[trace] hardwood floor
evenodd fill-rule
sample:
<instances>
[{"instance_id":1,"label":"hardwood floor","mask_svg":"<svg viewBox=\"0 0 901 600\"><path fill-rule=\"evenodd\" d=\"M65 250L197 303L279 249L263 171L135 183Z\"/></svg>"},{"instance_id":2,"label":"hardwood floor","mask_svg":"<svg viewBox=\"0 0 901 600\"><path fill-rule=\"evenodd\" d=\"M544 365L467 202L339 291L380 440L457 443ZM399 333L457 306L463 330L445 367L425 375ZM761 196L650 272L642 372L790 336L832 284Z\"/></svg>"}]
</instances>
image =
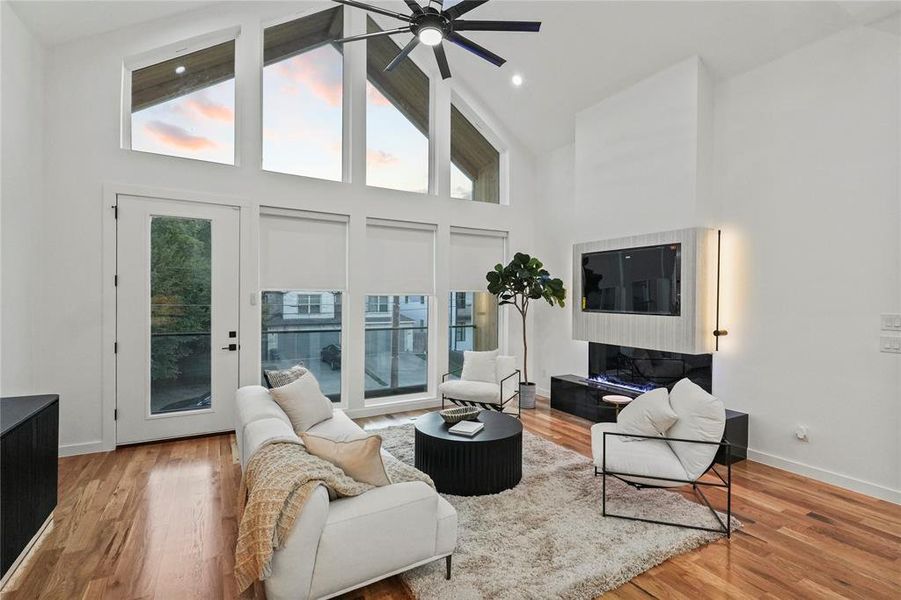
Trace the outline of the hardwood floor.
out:
<instances>
[{"instance_id":1,"label":"hardwood floor","mask_svg":"<svg viewBox=\"0 0 901 600\"><path fill-rule=\"evenodd\" d=\"M144 599L235 598L231 560L237 528L236 499L241 472L233 457L231 434L126 447L113 452L60 459L60 503L55 514L55 523L38 548L2 591L4 600L129 598ZM745 526L728 541L720 541L671 559L606 595L611 598L900 598L901 590L901 507L756 463L746 461L734 467L733 511ZM533 411L522 411L526 429L585 455L590 455L589 421L549 409L544 401ZM405 599L410 597L400 579L393 577L345 596L349 599ZM417 412L359 420L366 429L404 423Z\"/></svg>"}]
</instances>

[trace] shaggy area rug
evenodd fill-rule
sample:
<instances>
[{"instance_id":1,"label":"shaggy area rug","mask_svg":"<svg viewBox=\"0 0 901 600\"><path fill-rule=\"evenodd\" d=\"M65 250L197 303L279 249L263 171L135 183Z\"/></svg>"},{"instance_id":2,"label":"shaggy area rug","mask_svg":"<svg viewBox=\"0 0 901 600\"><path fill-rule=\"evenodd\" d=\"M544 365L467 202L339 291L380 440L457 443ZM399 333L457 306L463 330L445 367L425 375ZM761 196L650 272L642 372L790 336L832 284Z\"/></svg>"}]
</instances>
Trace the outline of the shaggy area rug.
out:
<instances>
[{"instance_id":1,"label":"shaggy area rug","mask_svg":"<svg viewBox=\"0 0 901 600\"><path fill-rule=\"evenodd\" d=\"M580 599L596 597L675 555L724 537L717 534L601 516L601 477L595 477L590 459L524 431L523 436L523 478L516 487L496 495L469 497L443 495L458 511L458 546L453 558L453 578L445 581L443 559L404 573L403 577L417 598L447 600L503 599ZM683 498L679 493L653 489L637 490L613 478L607 478L608 511L715 527L715 520L706 507ZM413 424L376 430L383 439L383 446L400 460L413 465Z\"/></svg>"}]
</instances>

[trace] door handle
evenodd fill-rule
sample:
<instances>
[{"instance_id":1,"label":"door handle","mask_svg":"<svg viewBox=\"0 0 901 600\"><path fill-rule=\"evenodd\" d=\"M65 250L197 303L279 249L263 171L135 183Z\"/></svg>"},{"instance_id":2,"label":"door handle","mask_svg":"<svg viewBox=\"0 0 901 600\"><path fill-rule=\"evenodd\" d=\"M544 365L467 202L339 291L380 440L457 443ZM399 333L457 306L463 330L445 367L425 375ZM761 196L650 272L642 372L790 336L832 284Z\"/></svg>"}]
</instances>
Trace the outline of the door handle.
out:
<instances>
[{"instance_id":1,"label":"door handle","mask_svg":"<svg viewBox=\"0 0 901 600\"><path fill-rule=\"evenodd\" d=\"M226 346L222 347L222 350L235 351L239 350L238 349L238 344L233 343Z\"/></svg>"}]
</instances>

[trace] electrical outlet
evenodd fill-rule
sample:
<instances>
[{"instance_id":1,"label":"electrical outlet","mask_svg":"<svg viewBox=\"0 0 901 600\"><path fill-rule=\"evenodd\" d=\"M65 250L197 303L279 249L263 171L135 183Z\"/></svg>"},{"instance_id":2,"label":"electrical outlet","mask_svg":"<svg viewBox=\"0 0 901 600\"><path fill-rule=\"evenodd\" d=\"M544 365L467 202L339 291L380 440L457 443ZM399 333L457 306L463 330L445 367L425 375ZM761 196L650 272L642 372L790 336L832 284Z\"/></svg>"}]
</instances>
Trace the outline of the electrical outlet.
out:
<instances>
[{"instance_id":1,"label":"electrical outlet","mask_svg":"<svg viewBox=\"0 0 901 600\"><path fill-rule=\"evenodd\" d=\"M883 313L881 316L881 328L885 331L901 331L901 314L887 313Z\"/></svg>"},{"instance_id":2,"label":"electrical outlet","mask_svg":"<svg viewBox=\"0 0 901 600\"><path fill-rule=\"evenodd\" d=\"M901 354L901 336L883 335L880 338L880 351L887 353L896 353Z\"/></svg>"},{"instance_id":3,"label":"electrical outlet","mask_svg":"<svg viewBox=\"0 0 901 600\"><path fill-rule=\"evenodd\" d=\"M805 442L809 442L809 434L808 427L804 425L799 425L795 431L795 435L798 440Z\"/></svg>"}]
</instances>

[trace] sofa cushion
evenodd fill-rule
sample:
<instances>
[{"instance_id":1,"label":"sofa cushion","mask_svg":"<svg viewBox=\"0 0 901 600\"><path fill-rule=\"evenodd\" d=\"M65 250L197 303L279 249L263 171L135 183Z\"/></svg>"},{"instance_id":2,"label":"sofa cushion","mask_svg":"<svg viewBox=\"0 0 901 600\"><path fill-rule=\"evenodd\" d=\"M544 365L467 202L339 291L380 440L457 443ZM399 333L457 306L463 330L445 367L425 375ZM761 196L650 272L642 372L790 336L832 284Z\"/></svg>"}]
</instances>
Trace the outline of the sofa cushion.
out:
<instances>
[{"instance_id":1,"label":"sofa cushion","mask_svg":"<svg viewBox=\"0 0 901 600\"><path fill-rule=\"evenodd\" d=\"M311 372L307 372L294 381L284 386L271 389L270 394L275 401L282 409L288 417L296 433L305 432L316 424L333 417L333 406L330 400L322 394L318 382Z\"/></svg>"},{"instance_id":2,"label":"sofa cushion","mask_svg":"<svg viewBox=\"0 0 901 600\"><path fill-rule=\"evenodd\" d=\"M606 466L604 462L604 432L619 432L617 423L596 423L591 428L591 441L594 464L599 470L605 466L608 471L634 474L634 476L624 476L623 479L640 484L676 487L685 484L654 478L653 476L684 480L688 477L686 472L678 458L668 444L662 440L646 440L642 443L628 443L625 437L610 435L606 436Z\"/></svg>"},{"instance_id":3,"label":"sofa cushion","mask_svg":"<svg viewBox=\"0 0 901 600\"><path fill-rule=\"evenodd\" d=\"M367 433L340 409L334 409L332 415L332 419L327 419L311 427L307 432L318 436L336 440L340 440L344 441L366 437Z\"/></svg>"},{"instance_id":4,"label":"sofa cushion","mask_svg":"<svg viewBox=\"0 0 901 600\"><path fill-rule=\"evenodd\" d=\"M715 442L721 441L725 425L725 409L723 403L696 384L688 379L682 379L675 385L670 393L670 404L679 418L667 432L666 437ZM712 444L695 444L683 442L669 442L691 479L695 479L703 474L712 463L719 446Z\"/></svg>"},{"instance_id":5,"label":"sofa cushion","mask_svg":"<svg viewBox=\"0 0 901 600\"><path fill-rule=\"evenodd\" d=\"M453 553L456 547L457 537L457 511L444 498L438 497L438 519L435 555L439 556Z\"/></svg>"},{"instance_id":6,"label":"sofa cushion","mask_svg":"<svg viewBox=\"0 0 901 600\"><path fill-rule=\"evenodd\" d=\"M495 383L489 383L478 381L472 381L456 380L445 382L439 385L438 389L440 393L450 398L466 401L499 404L500 402L500 386Z\"/></svg>"},{"instance_id":7,"label":"sofa cushion","mask_svg":"<svg viewBox=\"0 0 901 600\"><path fill-rule=\"evenodd\" d=\"M359 496L339 499L330 503L328 517L319 542L310 596L316 598L327 596L364 582L384 576L434 556L439 495L424 482L399 483L373 489Z\"/></svg>"},{"instance_id":8,"label":"sofa cushion","mask_svg":"<svg viewBox=\"0 0 901 600\"><path fill-rule=\"evenodd\" d=\"M309 371L301 363L287 369L275 370L263 370L265 380L269 388L275 388L284 386L294 381Z\"/></svg>"},{"instance_id":9,"label":"sofa cushion","mask_svg":"<svg viewBox=\"0 0 901 600\"><path fill-rule=\"evenodd\" d=\"M382 438L377 435L371 435L360 439L340 441L333 440L308 433L301 433L300 436L308 452L331 463L341 469L348 476L356 481L379 487L391 484L382 460L381 451Z\"/></svg>"},{"instance_id":10,"label":"sofa cushion","mask_svg":"<svg viewBox=\"0 0 901 600\"><path fill-rule=\"evenodd\" d=\"M278 418L266 418L249 422L244 429L244 441L241 447L241 455L242 469L246 466L254 452L265 443L272 440L284 440L297 441L298 438L290 424Z\"/></svg>"},{"instance_id":11,"label":"sofa cushion","mask_svg":"<svg viewBox=\"0 0 901 600\"><path fill-rule=\"evenodd\" d=\"M492 350L490 351L465 351L461 379L467 381L474 381L490 383L496 383L496 366L498 350Z\"/></svg>"},{"instance_id":12,"label":"sofa cushion","mask_svg":"<svg viewBox=\"0 0 901 600\"><path fill-rule=\"evenodd\" d=\"M678 419L669 402L669 394L666 388L658 388L640 395L620 410L617 420L620 432L659 437L663 436ZM624 441L649 441L644 438L624 438Z\"/></svg>"}]
</instances>

